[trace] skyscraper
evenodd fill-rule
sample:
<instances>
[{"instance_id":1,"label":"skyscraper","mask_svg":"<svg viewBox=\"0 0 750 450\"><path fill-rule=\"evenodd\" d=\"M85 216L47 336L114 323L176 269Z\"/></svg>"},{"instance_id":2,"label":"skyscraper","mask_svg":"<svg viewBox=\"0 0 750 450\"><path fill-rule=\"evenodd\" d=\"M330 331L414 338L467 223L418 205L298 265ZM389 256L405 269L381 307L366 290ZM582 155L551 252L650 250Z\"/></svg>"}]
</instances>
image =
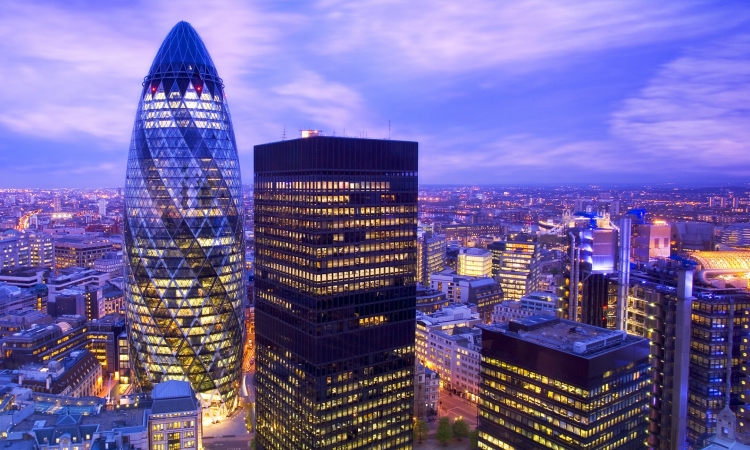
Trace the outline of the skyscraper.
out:
<instances>
[{"instance_id":1,"label":"skyscraper","mask_svg":"<svg viewBox=\"0 0 750 450\"><path fill-rule=\"evenodd\" d=\"M242 303L245 296L242 189L234 135L222 81L200 37L188 23L180 22L170 32L162 44L144 81L134 125L127 168L125 199L124 244L127 306L133 379L144 391L165 380L187 380L201 396L208 410L219 414L235 406L240 381L243 344Z\"/></svg>"},{"instance_id":2,"label":"skyscraper","mask_svg":"<svg viewBox=\"0 0 750 450\"><path fill-rule=\"evenodd\" d=\"M412 447L413 394L416 282L417 170L417 142L315 136L255 146L255 278L257 365L256 375L258 447L264 449L404 449Z\"/></svg>"}]
</instances>

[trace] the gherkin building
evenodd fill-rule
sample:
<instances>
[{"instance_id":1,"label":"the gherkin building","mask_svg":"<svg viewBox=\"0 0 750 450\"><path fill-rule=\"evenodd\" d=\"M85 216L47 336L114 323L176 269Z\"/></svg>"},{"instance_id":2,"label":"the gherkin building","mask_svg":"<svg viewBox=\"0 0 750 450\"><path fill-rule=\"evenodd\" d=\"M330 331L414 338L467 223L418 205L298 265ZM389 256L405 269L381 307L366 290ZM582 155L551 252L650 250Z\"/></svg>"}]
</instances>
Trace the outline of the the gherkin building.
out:
<instances>
[{"instance_id":1,"label":"the gherkin building","mask_svg":"<svg viewBox=\"0 0 750 450\"><path fill-rule=\"evenodd\" d=\"M154 383L169 380L187 380L202 397L204 405L215 413L225 413L236 406L240 383L244 332L242 306L246 291L244 280L244 249L242 188L235 139L222 82L203 42L190 24L181 21L170 32L162 44L144 81L133 129L126 174L124 240L127 309L132 379L144 392L150 390Z\"/></svg>"}]
</instances>

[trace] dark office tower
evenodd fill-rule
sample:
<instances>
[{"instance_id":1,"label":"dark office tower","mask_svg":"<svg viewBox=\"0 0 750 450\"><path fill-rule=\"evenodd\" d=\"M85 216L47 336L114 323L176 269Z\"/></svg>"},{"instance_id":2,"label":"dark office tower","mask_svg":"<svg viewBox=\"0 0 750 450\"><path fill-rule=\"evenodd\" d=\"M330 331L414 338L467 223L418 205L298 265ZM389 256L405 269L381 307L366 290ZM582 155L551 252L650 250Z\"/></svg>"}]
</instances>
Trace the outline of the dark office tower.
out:
<instances>
[{"instance_id":1,"label":"dark office tower","mask_svg":"<svg viewBox=\"0 0 750 450\"><path fill-rule=\"evenodd\" d=\"M124 235L127 311L134 382L144 390L149 390L154 383L170 380L187 380L202 397L205 406L215 414L221 414L235 407L240 379L243 343L242 302L245 296L243 215L241 181L234 134L221 79L200 37L188 23L180 22L171 31L161 46L144 81L132 136L125 188Z\"/></svg>"},{"instance_id":2,"label":"dark office tower","mask_svg":"<svg viewBox=\"0 0 750 450\"><path fill-rule=\"evenodd\" d=\"M306 138L255 146L255 274L257 369L256 378L258 447L264 449L412 449L413 390L416 284L417 166L417 142L313 136Z\"/></svg>"},{"instance_id":3,"label":"dark office tower","mask_svg":"<svg viewBox=\"0 0 750 450\"><path fill-rule=\"evenodd\" d=\"M478 409L478 437L480 449L553 449L568 450L643 449L646 441L650 382L649 343L646 339L628 335L621 331L610 330L543 315L538 315L500 325L483 326Z\"/></svg>"}]
</instances>

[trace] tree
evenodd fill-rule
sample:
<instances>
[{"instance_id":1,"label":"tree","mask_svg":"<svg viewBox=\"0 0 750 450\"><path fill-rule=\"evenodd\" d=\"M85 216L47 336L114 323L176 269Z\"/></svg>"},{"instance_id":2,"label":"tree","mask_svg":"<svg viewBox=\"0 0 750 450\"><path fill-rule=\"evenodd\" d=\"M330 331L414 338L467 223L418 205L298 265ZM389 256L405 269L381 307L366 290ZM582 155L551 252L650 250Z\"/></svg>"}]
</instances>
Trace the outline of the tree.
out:
<instances>
[{"instance_id":1,"label":"tree","mask_svg":"<svg viewBox=\"0 0 750 450\"><path fill-rule=\"evenodd\" d=\"M446 447L448 442L453 436L453 432L451 426L450 419L447 417L443 417L439 419L438 427L436 434L436 439Z\"/></svg>"},{"instance_id":2,"label":"tree","mask_svg":"<svg viewBox=\"0 0 750 450\"><path fill-rule=\"evenodd\" d=\"M478 449L478 431L479 430L476 429L472 430L469 436L470 442L470 449L475 450L473 449Z\"/></svg>"},{"instance_id":3,"label":"tree","mask_svg":"<svg viewBox=\"0 0 750 450\"><path fill-rule=\"evenodd\" d=\"M467 422L464 419L460 418L456 419L452 425L452 432L454 437L460 441L463 437L468 437L470 433L470 428Z\"/></svg>"},{"instance_id":4,"label":"tree","mask_svg":"<svg viewBox=\"0 0 750 450\"><path fill-rule=\"evenodd\" d=\"M415 424L414 431L415 437L419 443L422 443L423 439L427 435L429 431L428 424L424 420L418 419Z\"/></svg>"},{"instance_id":5,"label":"tree","mask_svg":"<svg viewBox=\"0 0 750 450\"><path fill-rule=\"evenodd\" d=\"M256 450L256 445L257 447L256 441L256 437L253 437L250 443L250 449L252 450Z\"/></svg>"}]
</instances>

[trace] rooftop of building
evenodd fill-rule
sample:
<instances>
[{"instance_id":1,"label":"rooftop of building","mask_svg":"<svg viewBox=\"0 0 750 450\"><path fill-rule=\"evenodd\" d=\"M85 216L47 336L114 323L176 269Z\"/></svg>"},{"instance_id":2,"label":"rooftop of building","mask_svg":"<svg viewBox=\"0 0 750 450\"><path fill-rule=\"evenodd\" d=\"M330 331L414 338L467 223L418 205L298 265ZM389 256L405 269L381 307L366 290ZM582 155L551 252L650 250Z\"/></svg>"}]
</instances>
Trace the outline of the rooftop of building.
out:
<instances>
[{"instance_id":1,"label":"rooftop of building","mask_svg":"<svg viewBox=\"0 0 750 450\"><path fill-rule=\"evenodd\" d=\"M643 339L629 335L623 331L607 329L562 319L547 315L539 314L533 316L517 319L513 319L507 324L499 324L483 325L482 328L512 336L522 340L568 353L584 357L593 357L628 343Z\"/></svg>"},{"instance_id":2,"label":"rooftop of building","mask_svg":"<svg viewBox=\"0 0 750 450\"><path fill-rule=\"evenodd\" d=\"M153 403L151 410L152 414L159 414L194 411L198 409L199 405L196 395L189 382L174 380L171 380L155 385L152 393Z\"/></svg>"},{"instance_id":3,"label":"rooftop of building","mask_svg":"<svg viewBox=\"0 0 750 450\"><path fill-rule=\"evenodd\" d=\"M17 268L9 268L0 270L0 276L15 277L21 278L28 277L37 277L39 273L49 269L42 267L29 268L31 267L19 267Z\"/></svg>"},{"instance_id":4,"label":"rooftop of building","mask_svg":"<svg viewBox=\"0 0 750 450\"><path fill-rule=\"evenodd\" d=\"M556 302L559 298L558 296L552 293L546 292L532 292L520 298L521 301L525 300L530 301L537 301L552 302L552 303Z\"/></svg>"},{"instance_id":5,"label":"rooftop of building","mask_svg":"<svg viewBox=\"0 0 750 450\"><path fill-rule=\"evenodd\" d=\"M463 321L475 319L479 320L478 314L472 312L472 311L467 305L461 304L452 304L449 306L445 306L438 311L430 314L426 314L418 313L419 319L431 325L445 323L453 321Z\"/></svg>"},{"instance_id":6,"label":"rooftop of building","mask_svg":"<svg viewBox=\"0 0 750 450\"><path fill-rule=\"evenodd\" d=\"M475 247L462 247L458 250L460 254L471 256L480 256L484 257L492 255L487 249Z\"/></svg>"},{"instance_id":7,"label":"rooftop of building","mask_svg":"<svg viewBox=\"0 0 750 450\"><path fill-rule=\"evenodd\" d=\"M19 374L23 374L26 377L24 381L31 380L44 382L51 374L53 381L63 377L70 371L74 369L80 372L84 366L87 370L91 366L96 359L90 351L84 349L74 351L64 357L44 363L29 363L25 364L18 369Z\"/></svg>"},{"instance_id":8,"label":"rooftop of building","mask_svg":"<svg viewBox=\"0 0 750 450\"><path fill-rule=\"evenodd\" d=\"M85 244L83 245L103 244L110 245L110 239L98 236L74 235L68 235L66 236L57 238L55 241L55 244Z\"/></svg>"},{"instance_id":9,"label":"rooftop of building","mask_svg":"<svg viewBox=\"0 0 750 450\"><path fill-rule=\"evenodd\" d=\"M703 269L735 269L750 272L750 251L697 251L690 254L690 258L700 264Z\"/></svg>"},{"instance_id":10,"label":"rooftop of building","mask_svg":"<svg viewBox=\"0 0 750 450\"><path fill-rule=\"evenodd\" d=\"M145 426L145 413L151 405L151 402L146 402L136 407L109 410L103 409L97 414L92 414L88 415L72 412L68 412L68 410L58 411L60 414L47 414L36 412L13 427L13 432L30 432L35 428L53 428L62 420L61 426L79 425L84 427L99 426L98 431L100 432L120 428L136 426ZM68 422L78 421L73 424Z\"/></svg>"},{"instance_id":11,"label":"rooftop of building","mask_svg":"<svg viewBox=\"0 0 750 450\"><path fill-rule=\"evenodd\" d=\"M431 282L434 277L437 281L442 281L445 279L455 282L459 282L464 281L473 282L480 281L485 284L487 281L494 282L492 278L488 276L480 276L458 275L453 269L447 269L440 272L431 275Z\"/></svg>"},{"instance_id":12,"label":"rooftop of building","mask_svg":"<svg viewBox=\"0 0 750 450\"><path fill-rule=\"evenodd\" d=\"M59 275L55 277L50 277L47 284L52 285L64 284L68 282L73 281L92 276L104 276L108 274L99 270L77 267L69 267L58 270Z\"/></svg>"},{"instance_id":13,"label":"rooftop of building","mask_svg":"<svg viewBox=\"0 0 750 450\"><path fill-rule=\"evenodd\" d=\"M750 450L750 445L735 441L730 441L722 439L716 439L701 450Z\"/></svg>"}]
</instances>

